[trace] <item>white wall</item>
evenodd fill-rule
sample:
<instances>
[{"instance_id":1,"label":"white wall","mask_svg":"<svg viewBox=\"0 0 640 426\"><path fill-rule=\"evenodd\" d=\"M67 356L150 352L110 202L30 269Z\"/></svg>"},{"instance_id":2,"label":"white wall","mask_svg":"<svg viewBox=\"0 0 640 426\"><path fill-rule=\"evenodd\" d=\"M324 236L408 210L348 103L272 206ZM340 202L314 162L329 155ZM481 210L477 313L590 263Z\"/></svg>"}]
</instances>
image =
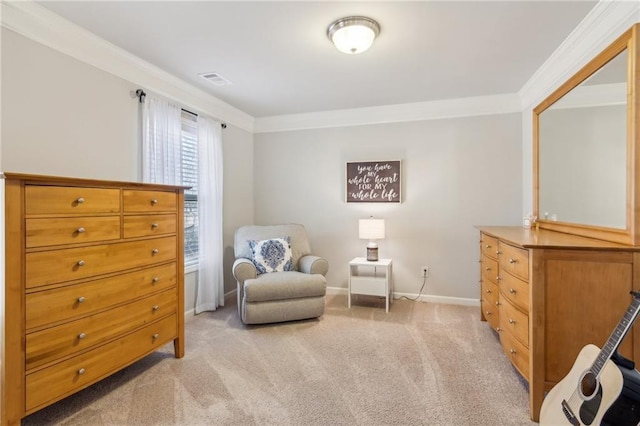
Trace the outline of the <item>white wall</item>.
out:
<instances>
[{"instance_id":1,"label":"white wall","mask_svg":"<svg viewBox=\"0 0 640 426\"><path fill-rule=\"evenodd\" d=\"M137 140L138 136L138 102L128 94L138 88L134 84L123 80L36 43L9 30L2 29L2 140L2 170L30 173L118 180L137 180L139 160Z\"/></svg>"},{"instance_id":2,"label":"white wall","mask_svg":"<svg viewBox=\"0 0 640 426\"><path fill-rule=\"evenodd\" d=\"M520 225L522 220L521 209L521 128L520 113L498 115L326 129L255 134L255 219L257 224L268 224L294 222L304 224L309 232L313 251L329 260L328 286L347 287L347 262L355 256L365 256L366 241L358 240L356 220L370 216L386 219L387 237L379 242L380 257L394 259L393 274L396 293L418 294L421 286L420 269L422 265L430 265L431 275L424 293L438 296L475 299L479 298L478 235L475 225ZM351 161L398 160L402 160L402 204L344 203L345 162Z\"/></svg>"},{"instance_id":3,"label":"white wall","mask_svg":"<svg viewBox=\"0 0 640 426\"><path fill-rule=\"evenodd\" d=\"M138 101L131 95L139 86L65 55L4 28L2 32L2 116L0 168L4 171L115 180L138 181L140 174ZM252 133L230 125L223 132L223 148L225 161L224 180L224 203L225 209L224 244L227 249L233 245L232 233L239 224L249 223L253 220L252 185ZM196 274L185 276L185 300L187 312L194 308ZM232 279L226 275L225 291L236 288Z\"/></svg>"},{"instance_id":4,"label":"white wall","mask_svg":"<svg viewBox=\"0 0 640 426\"><path fill-rule=\"evenodd\" d=\"M235 258L233 251L234 232L238 227L254 223L254 190L253 186L254 172L253 134L239 128L230 126L224 132L224 145L223 149L224 167L224 197L223 201L224 235L224 271L225 293L236 289L236 283L232 275L232 265Z\"/></svg>"}]
</instances>

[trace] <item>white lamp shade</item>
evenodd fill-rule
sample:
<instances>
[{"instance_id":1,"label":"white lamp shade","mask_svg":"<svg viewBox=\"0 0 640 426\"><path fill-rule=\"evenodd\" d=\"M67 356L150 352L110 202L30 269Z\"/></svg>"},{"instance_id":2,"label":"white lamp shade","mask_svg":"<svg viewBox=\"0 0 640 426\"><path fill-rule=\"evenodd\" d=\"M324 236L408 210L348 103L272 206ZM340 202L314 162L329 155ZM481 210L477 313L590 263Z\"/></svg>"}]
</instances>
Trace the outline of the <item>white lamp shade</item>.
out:
<instances>
[{"instance_id":1,"label":"white lamp shade","mask_svg":"<svg viewBox=\"0 0 640 426\"><path fill-rule=\"evenodd\" d=\"M371 28L362 26L352 26L339 29L333 36L332 40L338 50L350 54L357 54L366 51L372 44L375 37L375 33Z\"/></svg>"},{"instance_id":2,"label":"white lamp shade","mask_svg":"<svg viewBox=\"0 0 640 426\"><path fill-rule=\"evenodd\" d=\"M328 37L334 44L338 50L348 54L359 54L369 49L380 30L379 24L371 18L360 16L352 16L340 19L331 24L327 31Z\"/></svg>"},{"instance_id":3,"label":"white lamp shade","mask_svg":"<svg viewBox=\"0 0 640 426\"><path fill-rule=\"evenodd\" d=\"M372 240L381 239L385 238L385 223L384 219L359 219L359 239L365 239Z\"/></svg>"}]
</instances>

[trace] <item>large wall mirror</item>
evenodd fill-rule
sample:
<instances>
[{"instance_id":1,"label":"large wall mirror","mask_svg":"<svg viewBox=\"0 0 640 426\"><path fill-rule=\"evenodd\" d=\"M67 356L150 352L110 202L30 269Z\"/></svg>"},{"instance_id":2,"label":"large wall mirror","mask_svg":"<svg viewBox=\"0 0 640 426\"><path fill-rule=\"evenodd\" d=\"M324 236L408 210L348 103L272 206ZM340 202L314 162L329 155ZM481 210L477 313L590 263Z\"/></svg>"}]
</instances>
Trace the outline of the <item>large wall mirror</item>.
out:
<instances>
[{"instance_id":1,"label":"large wall mirror","mask_svg":"<svg viewBox=\"0 0 640 426\"><path fill-rule=\"evenodd\" d=\"M640 218L640 202L636 177L640 143L636 130L639 119L639 105L636 91L640 74L636 64L639 57L637 34L640 25L636 24L534 109L534 212L543 228L628 244L638 245L637 222Z\"/></svg>"}]
</instances>

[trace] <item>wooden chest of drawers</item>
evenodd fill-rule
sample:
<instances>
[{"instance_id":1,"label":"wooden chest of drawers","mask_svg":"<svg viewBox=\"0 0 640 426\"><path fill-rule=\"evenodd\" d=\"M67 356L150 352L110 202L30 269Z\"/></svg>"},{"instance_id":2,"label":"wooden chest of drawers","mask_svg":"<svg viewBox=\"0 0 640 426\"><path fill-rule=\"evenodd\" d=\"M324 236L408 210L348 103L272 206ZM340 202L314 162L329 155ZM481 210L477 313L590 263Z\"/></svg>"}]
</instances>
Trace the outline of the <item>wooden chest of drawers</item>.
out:
<instances>
[{"instance_id":1,"label":"wooden chest of drawers","mask_svg":"<svg viewBox=\"0 0 640 426\"><path fill-rule=\"evenodd\" d=\"M528 251L511 245L503 241L499 241L498 245L499 269L499 326L497 330L499 333L504 352L509 357L516 368L525 379L529 380L529 349L528 345L529 311L529 285L528 278L529 266Z\"/></svg>"},{"instance_id":2,"label":"wooden chest of drawers","mask_svg":"<svg viewBox=\"0 0 640 426\"><path fill-rule=\"evenodd\" d=\"M4 417L10 424L19 423L21 418L90 385L127 366L169 342L174 341L175 357L184 356L183 227L183 187L89 180L6 173L5 178L6 233L5 320L5 347L2 402Z\"/></svg>"},{"instance_id":3,"label":"wooden chest of drawers","mask_svg":"<svg viewBox=\"0 0 640 426\"><path fill-rule=\"evenodd\" d=\"M495 237L481 232L480 244L481 286L481 319L486 321L499 333L503 351L523 377L528 379L529 375L528 320L528 252L520 248L514 247Z\"/></svg>"},{"instance_id":4,"label":"wooden chest of drawers","mask_svg":"<svg viewBox=\"0 0 640 426\"><path fill-rule=\"evenodd\" d=\"M481 298L482 316L497 332L505 354L519 372L529 383L530 407L531 418L537 422L544 395L569 372L580 350L589 343L602 347L624 313L631 300L630 290L640 291L640 248L545 230L524 229L519 227L480 227ZM640 328L635 326L619 347L620 354L640 363ZM498 291L498 309L492 312L488 308L492 300L486 290L494 290L497 281ZM493 271L497 261L498 271L495 281Z\"/></svg>"},{"instance_id":5,"label":"wooden chest of drawers","mask_svg":"<svg viewBox=\"0 0 640 426\"><path fill-rule=\"evenodd\" d=\"M481 258L480 262L481 268L481 319L487 321L496 330L499 325L499 318L498 311L499 303L498 270L498 239L486 235L482 235L481 242Z\"/></svg>"}]
</instances>

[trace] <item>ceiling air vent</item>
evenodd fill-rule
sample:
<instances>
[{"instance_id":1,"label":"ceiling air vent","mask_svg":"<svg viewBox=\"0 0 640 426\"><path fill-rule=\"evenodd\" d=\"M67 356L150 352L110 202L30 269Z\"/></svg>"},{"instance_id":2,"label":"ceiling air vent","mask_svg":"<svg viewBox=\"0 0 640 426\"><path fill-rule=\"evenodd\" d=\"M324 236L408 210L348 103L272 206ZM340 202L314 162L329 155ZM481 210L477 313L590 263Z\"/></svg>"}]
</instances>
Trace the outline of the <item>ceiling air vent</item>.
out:
<instances>
[{"instance_id":1,"label":"ceiling air vent","mask_svg":"<svg viewBox=\"0 0 640 426\"><path fill-rule=\"evenodd\" d=\"M233 84L229 80L222 76L218 73L214 72L211 72L207 73L200 74L198 75L213 84L217 86L224 86Z\"/></svg>"}]
</instances>

